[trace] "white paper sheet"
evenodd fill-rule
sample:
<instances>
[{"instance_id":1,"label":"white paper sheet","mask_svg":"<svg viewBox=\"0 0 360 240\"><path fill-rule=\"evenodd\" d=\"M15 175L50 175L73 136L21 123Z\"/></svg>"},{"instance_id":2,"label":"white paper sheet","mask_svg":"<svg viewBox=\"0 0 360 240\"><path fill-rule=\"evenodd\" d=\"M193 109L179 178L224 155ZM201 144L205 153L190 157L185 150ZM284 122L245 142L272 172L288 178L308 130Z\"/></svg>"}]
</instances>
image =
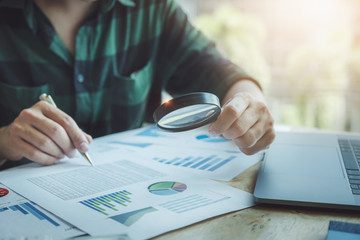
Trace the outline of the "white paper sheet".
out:
<instances>
[{"instance_id":1,"label":"white paper sheet","mask_svg":"<svg viewBox=\"0 0 360 240\"><path fill-rule=\"evenodd\" d=\"M155 126L147 126L147 127L120 133L109 135L101 138L95 139L91 147L90 153L98 151L98 149L110 149L110 151L114 149L121 149L139 153L149 157L151 159L171 167L179 168L185 170L198 174L211 179L226 181L230 180L254 164L263 159L264 151L250 156L244 154L238 150L234 143L219 136L212 137L208 135L205 127L185 132L175 133L165 132L156 128Z\"/></svg>"},{"instance_id":2,"label":"white paper sheet","mask_svg":"<svg viewBox=\"0 0 360 240\"><path fill-rule=\"evenodd\" d=\"M182 132L170 132L159 129L154 125L147 125L145 127L133 130L110 135L97 139L100 141L104 141L108 142L112 140L122 142L118 139L120 135L123 139L125 143L131 143L127 146L131 146L132 142L136 143L138 142L144 144L151 144L170 145L176 147L194 147L198 149L202 148L209 149L225 151L242 154L236 145L230 140L226 139L220 135L214 136L210 136L208 132L208 126L206 126L191 130ZM132 145L136 147L136 144Z\"/></svg>"},{"instance_id":3,"label":"white paper sheet","mask_svg":"<svg viewBox=\"0 0 360 240\"><path fill-rule=\"evenodd\" d=\"M161 163L172 168L182 169L190 172L195 173L207 178L217 180L228 181L230 180L239 174L262 159L262 155L258 154L251 156L245 156L240 153L231 153L224 151L191 148L187 147L178 148L170 146L152 145L142 149L139 153L148 157L147 159Z\"/></svg>"},{"instance_id":4,"label":"white paper sheet","mask_svg":"<svg viewBox=\"0 0 360 240\"><path fill-rule=\"evenodd\" d=\"M1 184L0 185L0 239L9 238L14 239L22 237L27 237L27 239L45 237L55 239L63 239L83 235L83 232L66 223L52 214L30 201L17 194L9 188Z\"/></svg>"},{"instance_id":5,"label":"white paper sheet","mask_svg":"<svg viewBox=\"0 0 360 240\"><path fill-rule=\"evenodd\" d=\"M54 166L38 167L34 164L14 170L0 173L0 181L45 208L93 236L115 234L128 234L131 238L140 239L148 238L215 216L249 207L254 204L252 195L248 193L178 169L174 170L144 157L130 152L113 150L92 154L96 167L91 167L82 159L67 160Z\"/></svg>"}]
</instances>

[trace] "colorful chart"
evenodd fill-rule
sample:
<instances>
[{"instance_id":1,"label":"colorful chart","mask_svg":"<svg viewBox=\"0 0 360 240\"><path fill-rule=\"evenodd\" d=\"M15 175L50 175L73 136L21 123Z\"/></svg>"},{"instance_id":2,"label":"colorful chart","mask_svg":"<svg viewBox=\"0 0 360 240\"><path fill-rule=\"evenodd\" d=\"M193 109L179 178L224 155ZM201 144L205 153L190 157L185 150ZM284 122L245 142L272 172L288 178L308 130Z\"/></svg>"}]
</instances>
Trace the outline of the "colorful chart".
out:
<instances>
[{"instance_id":1,"label":"colorful chart","mask_svg":"<svg viewBox=\"0 0 360 240\"><path fill-rule=\"evenodd\" d=\"M149 186L148 188L149 192L154 194L157 195L171 195L183 192L184 191L188 188L187 187L185 184L178 182L164 181L166 182L161 182L155 183Z\"/></svg>"},{"instance_id":2,"label":"colorful chart","mask_svg":"<svg viewBox=\"0 0 360 240\"><path fill-rule=\"evenodd\" d=\"M131 203L130 197L131 193L125 190L117 192L85 200L78 202L92 209L105 215L109 215L108 211L118 211L117 206L127 206L127 203Z\"/></svg>"},{"instance_id":3,"label":"colorful chart","mask_svg":"<svg viewBox=\"0 0 360 240\"><path fill-rule=\"evenodd\" d=\"M4 188L0 188L0 197L2 197L6 196L9 192L10 191Z\"/></svg>"},{"instance_id":4,"label":"colorful chart","mask_svg":"<svg viewBox=\"0 0 360 240\"><path fill-rule=\"evenodd\" d=\"M122 214L117 215L110 217L112 219L128 227L132 225L136 222L142 217L146 214L149 213L156 211L158 210L152 207L148 207L146 208L145 208L137 210Z\"/></svg>"}]
</instances>

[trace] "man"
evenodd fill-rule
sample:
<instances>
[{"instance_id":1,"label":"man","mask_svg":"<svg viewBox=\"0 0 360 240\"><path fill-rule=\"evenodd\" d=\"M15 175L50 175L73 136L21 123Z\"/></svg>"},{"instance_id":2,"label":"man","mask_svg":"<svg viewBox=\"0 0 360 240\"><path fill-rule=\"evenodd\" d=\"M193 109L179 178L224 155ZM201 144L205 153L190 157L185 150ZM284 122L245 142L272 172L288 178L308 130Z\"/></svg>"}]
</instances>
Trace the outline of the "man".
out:
<instances>
[{"instance_id":1,"label":"man","mask_svg":"<svg viewBox=\"0 0 360 240\"><path fill-rule=\"evenodd\" d=\"M24 158L46 165L57 163L63 156L74 157L76 149L86 153L92 140L90 134L94 137L138 127L151 116L152 112L161 102L161 94L164 89L173 96L197 91L212 92L222 99L223 109L217 120L209 128L210 134L221 134L228 139L232 139L245 154L252 154L269 146L275 136L272 117L267 107L258 83L239 68L221 56L204 36L190 25L185 15L173 0L6 0L0 3L0 157L5 162L4 169L16 161ZM58 109L45 102L38 101L38 96L44 92L51 94L59 107Z\"/></svg>"}]
</instances>

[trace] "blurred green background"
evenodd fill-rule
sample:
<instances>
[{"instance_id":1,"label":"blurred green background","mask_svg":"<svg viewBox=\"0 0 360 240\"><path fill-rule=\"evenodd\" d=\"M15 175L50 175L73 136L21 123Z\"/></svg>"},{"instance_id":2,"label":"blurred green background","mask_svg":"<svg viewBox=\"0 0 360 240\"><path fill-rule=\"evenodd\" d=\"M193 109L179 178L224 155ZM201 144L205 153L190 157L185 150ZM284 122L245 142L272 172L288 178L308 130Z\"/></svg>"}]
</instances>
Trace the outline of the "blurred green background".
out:
<instances>
[{"instance_id":1,"label":"blurred green background","mask_svg":"<svg viewBox=\"0 0 360 240\"><path fill-rule=\"evenodd\" d=\"M219 50L234 62L240 65L250 74L261 82L269 105L277 124L294 126L311 127L339 131L349 131L360 132L360 1L354 0L226 0L219 1L210 0L177 0L188 15L193 24L216 43Z\"/></svg>"}]
</instances>

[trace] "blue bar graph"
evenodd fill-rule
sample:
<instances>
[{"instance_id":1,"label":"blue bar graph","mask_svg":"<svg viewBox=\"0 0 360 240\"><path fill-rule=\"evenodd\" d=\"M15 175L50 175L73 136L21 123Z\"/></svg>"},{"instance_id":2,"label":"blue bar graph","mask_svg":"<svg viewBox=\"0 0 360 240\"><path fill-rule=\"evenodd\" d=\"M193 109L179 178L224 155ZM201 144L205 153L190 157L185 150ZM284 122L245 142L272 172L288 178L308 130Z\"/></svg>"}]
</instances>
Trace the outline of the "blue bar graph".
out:
<instances>
[{"instance_id":1,"label":"blue bar graph","mask_svg":"<svg viewBox=\"0 0 360 240\"><path fill-rule=\"evenodd\" d=\"M173 164L176 166L178 166L187 162L192 159L192 157L188 157L183 159L180 158L178 159L182 159L181 160Z\"/></svg>"},{"instance_id":2,"label":"blue bar graph","mask_svg":"<svg viewBox=\"0 0 360 240\"><path fill-rule=\"evenodd\" d=\"M85 200L78 202L92 209L105 215L110 215L106 212L109 210L116 211L118 211L117 206L127 206L127 203L131 203L130 197L131 193L125 190L121 191L105 195Z\"/></svg>"},{"instance_id":3,"label":"blue bar graph","mask_svg":"<svg viewBox=\"0 0 360 240\"><path fill-rule=\"evenodd\" d=\"M61 225L48 216L43 212L36 208L33 204L29 202L24 202L26 203L22 203L19 205L15 205L9 206L9 210L10 209L13 211L18 211L25 215L31 214L32 215L38 219L42 221L45 220L57 227ZM1 212L8 210L8 208L2 208L0 211Z\"/></svg>"},{"instance_id":4,"label":"blue bar graph","mask_svg":"<svg viewBox=\"0 0 360 240\"><path fill-rule=\"evenodd\" d=\"M208 170L210 171L214 171L226 164L237 157L233 156L231 157L230 157L221 162L213 167Z\"/></svg>"},{"instance_id":5,"label":"blue bar graph","mask_svg":"<svg viewBox=\"0 0 360 240\"><path fill-rule=\"evenodd\" d=\"M198 157L194 159L192 159L192 160L188 162L181 166L185 167L188 167L200 160L204 158L202 157Z\"/></svg>"},{"instance_id":6,"label":"blue bar graph","mask_svg":"<svg viewBox=\"0 0 360 240\"><path fill-rule=\"evenodd\" d=\"M204 170L207 169L212 166L216 163L222 160L221 158L216 158L214 159L210 162L206 164L199 168L200 170Z\"/></svg>"},{"instance_id":7,"label":"blue bar graph","mask_svg":"<svg viewBox=\"0 0 360 240\"><path fill-rule=\"evenodd\" d=\"M191 166L191 168L199 168L197 167L201 166L207 162L215 157L215 155L211 155L213 156L208 157L201 161Z\"/></svg>"},{"instance_id":8,"label":"blue bar graph","mask_svg":"<svg viewBox=\"0 0 360 240\"><path fill-rule=\"evenodd\" d=\"M181 158L175 158L167 162L165 163L167 164L172 164Z\"/></svg>"},{"instance_id":9,"label":"blue bar graph","mask_svg":"<svg viewBox=\"0 0 360 240\"><path fill-rule=\"evenodd\" d=\"M168 159L160 157L154 157L153 160L162 163L175 166L179 166L181 167L195 169L213 172L226 165L236 158L236 156L232 156L225 158L215 155L205 156L195 156L177 157Z\"/></svg>"},{"instance_id":10,"label":"blue bar graph","mask_svg":"<svg viewBox=\"0 0 360 240\"><path fill-rule=\"evenodd\" d=\"M18 205L12 205L14 206L10 206L10 209L14 211L19 211L25 215L29 213L26 211Z\"/></svg>"},{"instance_id":11,"label":"blue bar graph","mask_svg":"<svg viewBox=\"0 0 360 240\"><path fill-rule=\"evenodd\" d=\"M55 226L60 226L60 224L59 224L53 220L45 214L37 209L32 205L28 202L21 204L20 205L22 206L31 213L35 216L40 220L46 220Z\"/></svg>"},{"instance_id":12,"label":"blue bar graph","mask_svg":"<svg viewBox=\"0 0 360 240\"><path fill-rule=\"evenodd\" d=\"M4 208L0 208L0 212L3 212L10 209L6 207Z\"/></svg>"}]
</instances>

